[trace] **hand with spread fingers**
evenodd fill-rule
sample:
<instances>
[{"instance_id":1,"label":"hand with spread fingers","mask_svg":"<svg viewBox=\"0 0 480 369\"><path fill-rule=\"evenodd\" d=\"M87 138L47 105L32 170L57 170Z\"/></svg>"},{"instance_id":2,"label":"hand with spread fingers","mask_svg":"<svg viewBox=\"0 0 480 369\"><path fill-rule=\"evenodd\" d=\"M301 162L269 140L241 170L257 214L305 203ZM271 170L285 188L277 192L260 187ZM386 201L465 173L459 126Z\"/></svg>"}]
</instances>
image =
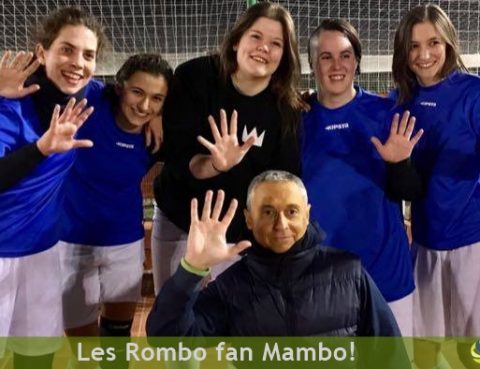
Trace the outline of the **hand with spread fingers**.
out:
<instances>
[{"instance_id":1,"label":"hand with spread fingers","mask_svg":"<svg viewBox=\"0 0 480 369\"><path fill-rule=\"evenodd\" d=\"M6 51L0 60L0 96L13 99L16 98L21 98L39 90L40 86L36 84L26 87L24 85L26 80L40 65L39 61L36 59L32 61L34 53L30 52L19 51L12 59L12 51Z\"/></svg>"},{"instance_id":2,"label":"hand with spread fingers","mask_svg":"<svg viewBox=\"0 0 480 369\"><path fill-rule=\"evenodd\" d=\"M239 163L244 157L253 145L255 141L255 137L251 137L241 145L239 144L237 136L237 112L234 110L231 117L230 124L228 128L226 112L222 109L220 112L220 132L213 117L209 115L208 119L214 140L213 144L200 135L197 140L211 152L211 164L216 171L221 172L226 172Z\"/></svg>"},{"instance_id":3,"label":"hand with spread fingers","mask_svg":"<svg viewBox=\"0 0 480 369\"><path fill-rule=\"evenodd\" d=\"M397 112L394 116L392 122L389 136L385 144L382 144L380 140L376 137L372 137L371 141L384 161L391 163L397 163L410 157L413 149L420 139L423 134L423 129L421 129L412 137L413 132L415 125L415 117L411 116L409 111L405 111L402 116L401 120L399 123L400 116Z\"/></svg>"},{"instance_id":4,"label":"hand with spread fingers","mask_svg":"<svg viewBox=\"0 0 480 369\"><path fill-rule=\"evenodd\" d=\"M163 142L163 125L162 116L160 115L155 117L151 120L145 125L145 142L147 147L153 144L151 152L154 153L158 152Z\"/></svg>"},{"instance_id":5,"label":"hand with spread fingers","mask_svg":"<svg viewBox=\"0 0 480 369\"><path fill-rule=\"evenodd\" d=\"M197 199L193 199L191 203L191 222L187 242L187 250L185 256L185 261L190 265L198 269L204 270L226 261L231 260L242 251L251 246L250 241L242 241L231 247L227 245L226 234L228 228L233 218L238 205L237 200L232 200L227 211L222 220L220 217L225 196L223 191L219 189L213 209L211 209L213 193L212 191L207 191L201 218L198 215L198 203Z\"/></svg>"},{"instance_id":6,"label":"hand with spread fingers","mask_svg":"<svg viewBox=\"0 0 480 369\"><path fill-rule=\"evenodd\" d=\"M37 142L37 146L43 155L47 156L51 154L64 152L76 148L93 147L93 142L89 140L76 140L75 135L79 129L93 111L93 107L86 108L87 100L83 99L77 105L74 98L70 99L63 112L60 114L60 106L56 105L53 112L49 128L40 138Z\"/></svg>"}]
</instances>

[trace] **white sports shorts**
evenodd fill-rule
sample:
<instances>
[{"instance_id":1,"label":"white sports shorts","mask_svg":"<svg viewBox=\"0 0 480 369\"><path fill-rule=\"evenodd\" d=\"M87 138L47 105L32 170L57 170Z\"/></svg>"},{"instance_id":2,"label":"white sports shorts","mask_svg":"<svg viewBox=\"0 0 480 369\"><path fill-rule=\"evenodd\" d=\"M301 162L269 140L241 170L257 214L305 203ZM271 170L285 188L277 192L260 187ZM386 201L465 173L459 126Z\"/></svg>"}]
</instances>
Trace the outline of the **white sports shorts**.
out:
<instances>
[{"instance_id":1,"label":"white sports shorts","mask_svg":"<svg viewBox=\"0 0 480 369\"><path fill-rule=\"evenodd\" d=\"M416 286L414 293L414 336L480 336L480 315L476 309L480 304L480 242L448 251L440 251L428 249L418 244L413 245L417 248L417 256L414 270Z\"/></svg>"},{"instance_id":2,"label":"white sports shorts","mask_svg":"<svg viewBox=\"0 0 480 369\"><path fill-rule=\"evenodd\" d=\"M112 246L99 246L83 245L61 242L60 254L62 278L64 323L66 329L80 327L95 322L98 318L101 304L113 302L137 302L141 297L141 288L143 272L144 252L144 241L142 239L131 243Z\"/></svg>"},{"instance_id":3,"label":"white sports shorts","mask_svg":"<svg viewBox=\"0 0 480 369\"><path fill-rule=\"evenodd\" d=\"M47 337L63 336L63 325L61 297L61 282L59 258L59 246L58 244L49 249L33 255L11 258L0 258L0 336ZM61 340L36 340L26 345L25 340L12 338L7 341L3 340L0 346L0 358L3 354L6 344L14 351L23 355L45 355L56 351L61 345Z\"/></svg>"}]
</instances>

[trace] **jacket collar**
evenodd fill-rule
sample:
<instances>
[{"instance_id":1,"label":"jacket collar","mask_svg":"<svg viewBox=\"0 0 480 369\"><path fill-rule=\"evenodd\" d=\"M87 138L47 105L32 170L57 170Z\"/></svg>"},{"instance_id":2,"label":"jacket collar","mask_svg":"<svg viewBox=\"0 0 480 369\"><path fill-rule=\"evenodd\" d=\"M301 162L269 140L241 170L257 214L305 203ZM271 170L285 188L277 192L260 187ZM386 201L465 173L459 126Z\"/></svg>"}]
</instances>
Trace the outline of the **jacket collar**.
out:
<instances>
[{"instance_id":1,"label":"jacket collar","mask_svg":"<svg viewBox=\"0 0 480 369\"><path fill-rule=\"evenodd\" d=\"M279 287L283 285L292 283L310 266L320 244L324 238L324 232L315 224L309 224L306 231L305 235L298 241L286 252L281 254L277 254L267 249L260 245L252 238L252 246L248 251L244 259L247 266L253 274L265 280L269 283Z\"/></svg>"}]
</instances>

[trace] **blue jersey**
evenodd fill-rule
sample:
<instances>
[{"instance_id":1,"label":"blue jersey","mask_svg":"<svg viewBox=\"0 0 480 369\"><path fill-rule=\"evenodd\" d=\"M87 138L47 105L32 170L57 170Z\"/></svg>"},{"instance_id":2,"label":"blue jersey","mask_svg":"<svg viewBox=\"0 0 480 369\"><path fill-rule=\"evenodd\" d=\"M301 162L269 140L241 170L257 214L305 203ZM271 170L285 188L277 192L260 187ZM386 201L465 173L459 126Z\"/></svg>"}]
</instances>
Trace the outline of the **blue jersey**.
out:
<instances>
[{"instance_id":1,"label":"blue jersey","mask_svg":"<svg viewBox=\"0 0 480 369\"><path fill-rule=\"evenodd\" d=\"M75 152L72 150L64 153L49 155L28 175L10 189L0 193L0 257L18 257L38 253L52 247L60 238L60 216L62 211L63 185L65 177L74 160ZM0 156L5 156L23 146L37 141L44 134L44 129L41 125L31 97L12 100L0 99ZM95 95L100 85L93 80L87 87L87 97Z\"/></svg>"},{"instance_id":2,"label":"blue jersey","mask_svg":"<svg viewBox=\"0 0 480 369\"><path fill-rule=\"evenodd\" d=\"M123 131L116 124L109 99L105 96L100 103L95 106L95 111L89 119L80 130L78 137L91 139L94 143L93 147L87 150L79 151L74 165L68 176L65 188L66 195L63 219L64 225L62 240L69 242L97 246L105 246L116 245L133 242L144 237L142 196L140 184L143 177L151 166L152 161L146 147L143 133L134 134Z\"/></svg>"},{"instance_id":3,"label":"blue jersey","mask_svg":"<svg viewBox=\"0 0 480 369\"><path fill-rule=\"evenodd\" d=\"M416 128L424 128L424 134L414 150L412 159L427 188L425 197L412 203L412 228L414 240L426 247L438 250L448 250L475 243L480 241L480 190L479 186L480 162L479 136L480 132L480 78L470 74L453 72L448 78L431 87L419 87L408 107L416 118Z\"/></svg>"},{"instance_id":4,"label":"blue jersey","mask_svg":"<svg viewBox=\"0 0 480 369\"><path fill-rule=\"evenodd\" d=\"M399 205L385 195L385 164L370 141L371 136L377 136L383 143L388 136L393 113L393 102L358 88L354 99L342 107L335 109L328 109L319 104L315 95L312 99L310 111L303 115L302 153L302 173L311 205L311 219L317 221L326 233L325 243L357 254L387 301L394 301L409 294L414 288L410 251L404 227Z\"/></svg>"}]
</instances>

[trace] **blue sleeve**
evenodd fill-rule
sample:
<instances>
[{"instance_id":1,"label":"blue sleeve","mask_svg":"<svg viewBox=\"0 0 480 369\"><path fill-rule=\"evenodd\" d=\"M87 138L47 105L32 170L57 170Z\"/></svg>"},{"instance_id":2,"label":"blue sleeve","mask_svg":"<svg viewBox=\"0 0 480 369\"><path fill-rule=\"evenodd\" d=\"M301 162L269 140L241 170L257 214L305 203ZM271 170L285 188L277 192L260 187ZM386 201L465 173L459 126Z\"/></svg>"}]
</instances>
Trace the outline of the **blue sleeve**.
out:
<instances>
[{"instance_id":1,"label":"blue sleeve","mask_svg":"<svg viewBox=\"0 0 480 369\"><path fill-rule=\"evenodd\" d=\"M147 336L218 336L227 335L226 326L226 314L215 281L211 282L206 288L200 290L200 284L202 277L187 271L180 265L175 274L165 283L157 297L147 320L146 327Z\"/></svg>"},{"instance_id":2,"label":"blue sleeve","mask_svg":"<svg viewBox=\"0 0 480 369\"><path fill-rule=\"evenodd\" d=\"M26 142L20 133L22 122L19 121L18 114L8 106L8 101L4 100L0 105L0 191L4 191L17 183L28 174L45 158L38 149L35 143Z\"/></svg>"},{"instance_id":3,"label":"blue sleeve","mask_svg":"<svg viewBox=\"0 0 480 369\"><path fill-rule=\"evenodd\" d=\"M480 97L478 94L474 94L476 95L471 96L470 102L471 103L467 104L469 110L468 113L468 119L469 117L470 124L475 133L478 139L480 136Z\"/></svg>"}]
</instances>

